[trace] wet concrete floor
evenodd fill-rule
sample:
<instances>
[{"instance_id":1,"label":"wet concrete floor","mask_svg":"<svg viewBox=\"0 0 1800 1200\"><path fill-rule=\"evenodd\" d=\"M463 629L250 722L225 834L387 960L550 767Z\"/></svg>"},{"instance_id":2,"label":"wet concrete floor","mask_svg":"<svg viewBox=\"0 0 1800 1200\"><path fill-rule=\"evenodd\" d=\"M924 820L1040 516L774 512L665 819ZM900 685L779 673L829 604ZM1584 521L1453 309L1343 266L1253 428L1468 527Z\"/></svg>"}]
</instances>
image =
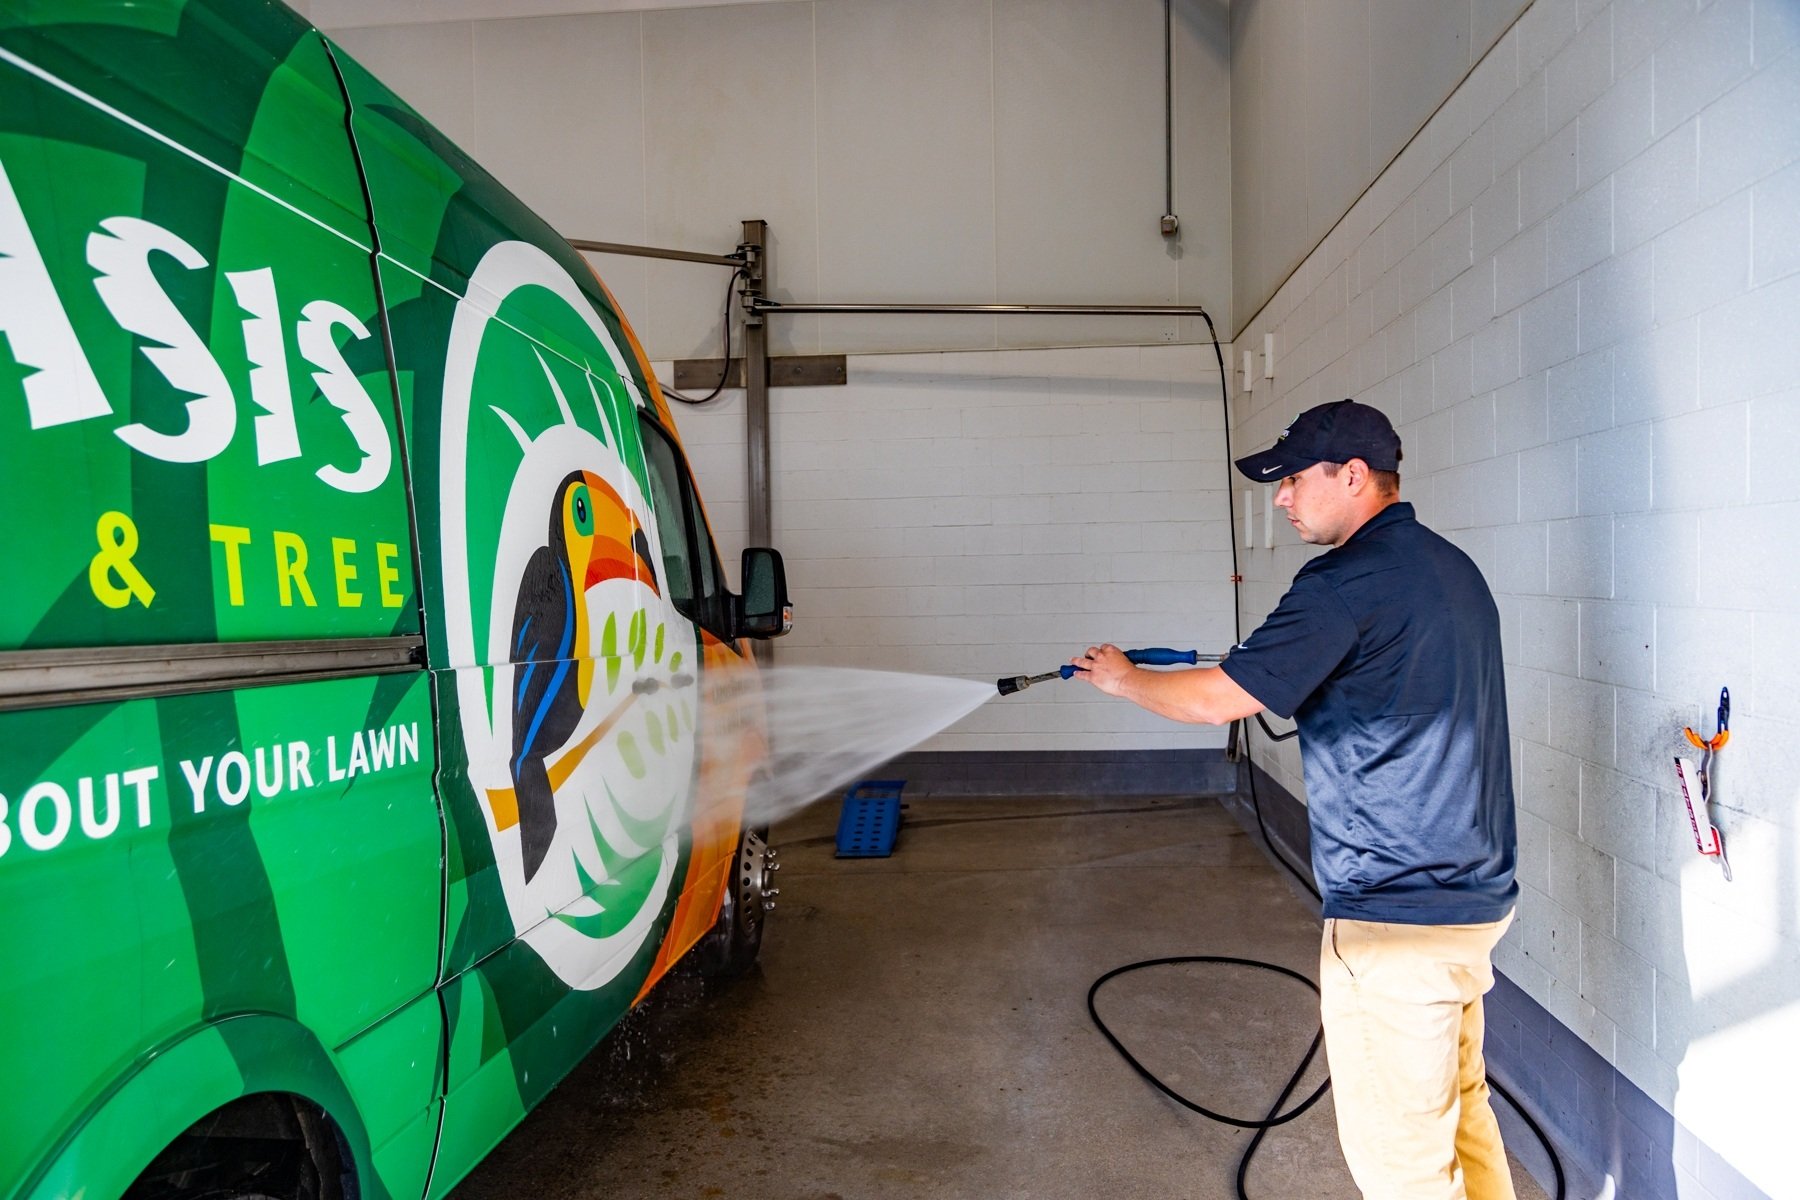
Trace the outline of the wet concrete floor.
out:
<instances>
[{"instance_id":1,"label":"wet concrete floor","mask_svg":"<svg viewBox=\"0 0 1800 1200\"><path fill-rule=\"evenodd\" d=\"M454 1200L624 1200L715 1197L819 1200L954 1197L1050 1200L1133 1197L1229 1200L1250 1132L1211 1122L1162 1097L1130 1069L1089 1021L1087 989L1103 972L1136 960L1187 954L1270 960L1316 978L1317 916L1224 809L1206 798L1009 799L912 801L891 859L835 859L836 804L821 803L778 826L772 840L782 850L781 893L757 970L726 985L670 978L453 1192ZM1155 968L1115 978L1098 996L1100 1014L1145 1066L1207 1108L1250 1119L1266 1116L1317 1031L1315 995L1299 981L1245 967L1206 964ZM1245 1188L1252 1200L1352 1200L1357 1194L1339 1155L1329 1093L1314 1109L1269 1134L1250 1165ZM1325 1073L1321 1054L1294 1095L1308 1096ZM1521 1200L1545 1195L1514 1162ZM1524 1137L1503 1113L1509 1144L1518 1155Z\"/></svg>"}]
</instances>

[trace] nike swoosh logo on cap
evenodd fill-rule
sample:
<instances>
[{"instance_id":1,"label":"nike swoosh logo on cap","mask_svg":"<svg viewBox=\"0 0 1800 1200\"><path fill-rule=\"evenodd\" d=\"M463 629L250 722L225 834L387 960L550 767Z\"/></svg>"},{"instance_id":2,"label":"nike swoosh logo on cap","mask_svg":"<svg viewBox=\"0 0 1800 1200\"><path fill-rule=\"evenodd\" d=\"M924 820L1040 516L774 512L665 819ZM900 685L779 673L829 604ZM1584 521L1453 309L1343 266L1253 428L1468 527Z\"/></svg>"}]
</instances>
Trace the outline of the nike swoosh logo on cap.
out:
<instances>
[{"instance_id":1,"label":"nike swoosh logo on cap","mask_svg":"<svg viewBox=\"0 0 1800 1200\"><path fill-rule=\"evenodd\" d=\"M1264 469L1258 473L1266 476L1276 471L1280 470L1280 466L1276 466Z\"/></svg>"}]
</instances>

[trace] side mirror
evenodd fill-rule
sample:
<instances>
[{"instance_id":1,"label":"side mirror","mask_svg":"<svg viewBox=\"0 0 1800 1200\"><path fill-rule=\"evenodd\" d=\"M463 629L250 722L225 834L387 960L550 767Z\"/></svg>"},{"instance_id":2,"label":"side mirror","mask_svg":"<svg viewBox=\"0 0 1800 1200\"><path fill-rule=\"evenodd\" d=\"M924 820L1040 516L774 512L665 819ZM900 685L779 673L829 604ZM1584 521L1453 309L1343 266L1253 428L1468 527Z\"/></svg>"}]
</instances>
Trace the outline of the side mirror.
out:
<instances>
[{"instance_id":1,"label":"side mirror","mask_svg":"<svg viewBox=\"0 0 1800 1200\"><path fill-rule=\"evenodd\" d=\"M792 606L788 596L784 566L779 552L769 548L753 547L743 550L741 560L742 595L739 602L736 636L767 639L786 635L792 628Z\"/></svg>"}]
</instances>

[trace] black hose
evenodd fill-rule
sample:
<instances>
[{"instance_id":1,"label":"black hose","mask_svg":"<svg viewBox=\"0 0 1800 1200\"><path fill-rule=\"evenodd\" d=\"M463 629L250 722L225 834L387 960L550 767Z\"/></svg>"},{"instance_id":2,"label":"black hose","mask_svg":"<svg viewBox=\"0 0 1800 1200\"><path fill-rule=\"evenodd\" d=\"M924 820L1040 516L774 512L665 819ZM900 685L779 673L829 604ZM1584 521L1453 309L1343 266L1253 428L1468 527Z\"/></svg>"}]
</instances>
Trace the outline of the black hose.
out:
<instances>
[{"instance_id":1,"label":"black hose","mask_svg":"<svg viewBox=\"0 0 1800 1200\"><path fill-rule=\"evenodd\" d=\"M1158 1090L1185 1108L1216 1122L1246 1129L1266 1130L1296 1119L1322 1099L1329 1086L1328 1077L1309 1098L1288 1112L1278 1115L1280 1106L1313 1061L1322 1045L1322 1029L1315 1036L1303 1061L1270 1114L1259 1120L1225 1115L1199 1104L1171 1088L1135 1058L1099 1016L1095 1002L1096 993L1110 980L1125 973L1157 966L1193 963L1229 964L1276 972L1296 980L1318 994L1318 986L1301 973L1282 966L1261 961L1227 956L1174 956L1141 961L1113 969L1097 979L1089 989L1087 1004L1090 1017L1109 1042L1136 1072Z\"/></svg>"},{"instance_id":2,"label":"black hose","mask_svg":"<svg viewBox=\"0 0 1800 1200\"><path fill-rule=\"evenodd\" d=\"M742 269L733 272L727 284L724 303L722 368L718 384L704 397L691 397L667 387L662 389L665 396L686 404L699 405L707 403L719 396L730 376L731 358L731 300L733 289L740 278L745 275Z\"/></svg>"}]
</instances>

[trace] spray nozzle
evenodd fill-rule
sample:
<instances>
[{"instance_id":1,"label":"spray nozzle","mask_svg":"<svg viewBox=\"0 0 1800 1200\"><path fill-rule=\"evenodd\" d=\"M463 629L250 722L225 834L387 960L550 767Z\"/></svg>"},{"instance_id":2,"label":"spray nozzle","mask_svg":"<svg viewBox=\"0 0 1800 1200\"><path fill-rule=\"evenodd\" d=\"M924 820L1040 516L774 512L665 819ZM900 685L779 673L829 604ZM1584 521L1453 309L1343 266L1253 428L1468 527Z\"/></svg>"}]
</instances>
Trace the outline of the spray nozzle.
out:
<instances>
[{"instance_id":1,"label":"spray nozzle","mask_svg":"<svg viewBox=\"0 0 1800 1200\"><path fill-rule=\"evenodd\" d=\"M999 679L995 682L1000 695L1009 695L1027 688L1036 683L1059 677L1068 679L1075 669L1071 664L1059 670L1032 676L1017 676Z\"/></svg>"}]
</instances>

